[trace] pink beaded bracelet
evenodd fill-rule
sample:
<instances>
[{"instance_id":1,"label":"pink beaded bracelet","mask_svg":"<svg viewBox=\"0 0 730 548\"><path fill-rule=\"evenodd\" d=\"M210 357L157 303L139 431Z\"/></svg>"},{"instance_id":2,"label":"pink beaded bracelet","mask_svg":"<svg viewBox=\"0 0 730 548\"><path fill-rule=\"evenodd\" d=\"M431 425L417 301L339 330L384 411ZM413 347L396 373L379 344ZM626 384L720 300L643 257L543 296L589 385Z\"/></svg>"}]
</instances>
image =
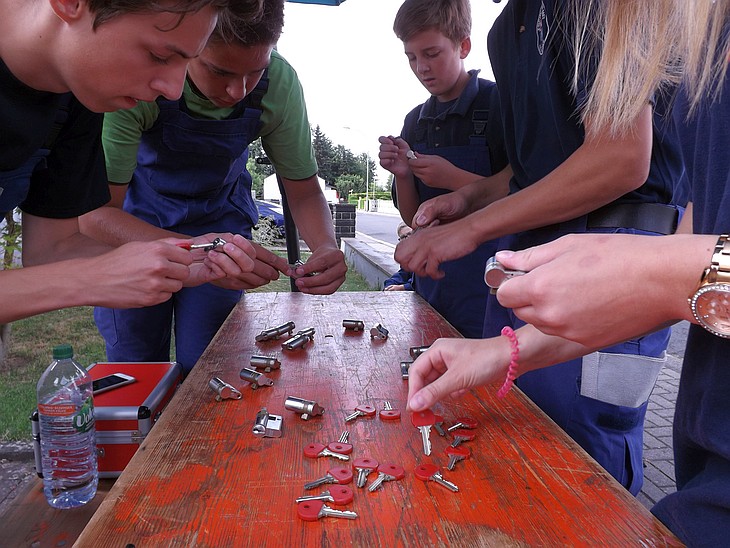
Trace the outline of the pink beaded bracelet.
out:
<instances>
[{"instance_id":1,"label":"pink beaded bracelet","mask_svg":"<svg viewBox=\"0 0 730 548\"><path fill-rule=\"evenodd\" d=\"M500 398L504 398L511 388L512 388L514 380L517 376L519 353L519 344L515 332L511 327L505 326L501 331L501 335L506 337L509 339L512 350L511 351L511 358L506 378L502 387L498 390L497 395Z\"/></svg>"}]
</instances>

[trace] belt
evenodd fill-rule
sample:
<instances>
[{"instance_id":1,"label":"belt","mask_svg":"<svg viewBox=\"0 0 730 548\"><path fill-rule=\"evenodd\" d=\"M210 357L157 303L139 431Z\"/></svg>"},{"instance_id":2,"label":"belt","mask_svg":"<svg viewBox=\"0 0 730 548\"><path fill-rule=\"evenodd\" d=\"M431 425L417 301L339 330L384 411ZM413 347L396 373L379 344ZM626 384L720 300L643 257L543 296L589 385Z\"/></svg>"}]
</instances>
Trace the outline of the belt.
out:
<instances>
[{"instance_id":1,"label":"belt","mask_svg":"<svg viewBox=\"0 0 730 548\"><path fill-rule=\"evenodd\" d=\"M643 231L658 233L667 235L675 233L678 222L678 209L669 205L653 203L624 203L605 206L588 214L586 228L631 228Z\"/></svg>"}]
</instances>

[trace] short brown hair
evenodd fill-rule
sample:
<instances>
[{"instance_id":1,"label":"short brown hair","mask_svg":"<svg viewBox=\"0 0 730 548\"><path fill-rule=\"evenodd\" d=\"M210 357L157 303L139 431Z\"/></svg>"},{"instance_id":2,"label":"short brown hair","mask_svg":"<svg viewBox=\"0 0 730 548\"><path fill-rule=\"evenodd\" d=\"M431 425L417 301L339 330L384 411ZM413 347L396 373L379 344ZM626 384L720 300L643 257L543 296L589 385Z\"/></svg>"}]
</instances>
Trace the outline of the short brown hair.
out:
<instances>
[{"instance_id":1,"label":"short brown hair","mask_svg":"<svg viewBox=\"0 0 730 548\"><path fill-rule=\"evenodd\" d=\"M403 42L410 40L417 33L431 29L436 29L456 44L471 36L471 12L469 0L405 0L396 15L393 27L396 36Z\"/></svg>"},{"instance_id":2,"label":"short brown hair","mask_svg":"<svg viewBox=\"0 0 730 548\"><path fill-rule=\"evenodd\" d=\"M284 23L284 0L263 0L263 6L261 16L255 22L248 18L239 16L229 10L220 14L215 30L208 41L212 42L231 44L247 47L263 45L265 46L276 45L281 35Z\"/></svg>"}]
</instances>

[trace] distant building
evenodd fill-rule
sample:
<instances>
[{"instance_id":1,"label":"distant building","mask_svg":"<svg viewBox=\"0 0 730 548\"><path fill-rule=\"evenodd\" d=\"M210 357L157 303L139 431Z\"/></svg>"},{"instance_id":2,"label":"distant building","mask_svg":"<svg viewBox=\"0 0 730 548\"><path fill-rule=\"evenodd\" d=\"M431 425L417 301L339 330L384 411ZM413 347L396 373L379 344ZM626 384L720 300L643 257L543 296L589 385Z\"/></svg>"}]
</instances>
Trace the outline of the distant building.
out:
<instances>
[{"instance_id":1,"label":"distant building","mask_svg":"<svg viewBox=\"0 0 730 548\"><path fill-rule=\"evenodd\" d=\"M281 195L277 181L276 174L272 174L264 179L263 188L263 200L281 203ZM335 186L327 185L324 179L318 177L321 189L328 203L339 203L339 194Z\"/></svg>"}]
</instances>

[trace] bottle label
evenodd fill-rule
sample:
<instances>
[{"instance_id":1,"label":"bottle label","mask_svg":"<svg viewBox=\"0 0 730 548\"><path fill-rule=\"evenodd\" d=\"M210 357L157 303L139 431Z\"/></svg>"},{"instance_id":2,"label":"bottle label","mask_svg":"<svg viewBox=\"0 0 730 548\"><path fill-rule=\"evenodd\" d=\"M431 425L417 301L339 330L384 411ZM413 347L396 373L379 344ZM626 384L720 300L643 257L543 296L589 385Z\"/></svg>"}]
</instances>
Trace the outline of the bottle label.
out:
<instances>
[{"instance_id":1,"label":"bottle label","mask_svg":"<svg viewBox=\"0 0 730 548\"><path fill-rule=\"evenodd\" d=\"M38 409L40 414L51 417L61 417L70 416L74 414L76 410L76 406L69 404L60 404L56 405L50 404L39 404Z\"/></svg>"},{"instance_id":2,"label":"bottle label","mask_svg":"<svg viewBox=\"0 0 730 548\"><path fill-rule=\"evenodd\" d=\"M74 429L81 433L88 432L94 425L94 407L92 398L90 396L80 408L73 418L73 425Z\"/></svg>"}]
</instances>

